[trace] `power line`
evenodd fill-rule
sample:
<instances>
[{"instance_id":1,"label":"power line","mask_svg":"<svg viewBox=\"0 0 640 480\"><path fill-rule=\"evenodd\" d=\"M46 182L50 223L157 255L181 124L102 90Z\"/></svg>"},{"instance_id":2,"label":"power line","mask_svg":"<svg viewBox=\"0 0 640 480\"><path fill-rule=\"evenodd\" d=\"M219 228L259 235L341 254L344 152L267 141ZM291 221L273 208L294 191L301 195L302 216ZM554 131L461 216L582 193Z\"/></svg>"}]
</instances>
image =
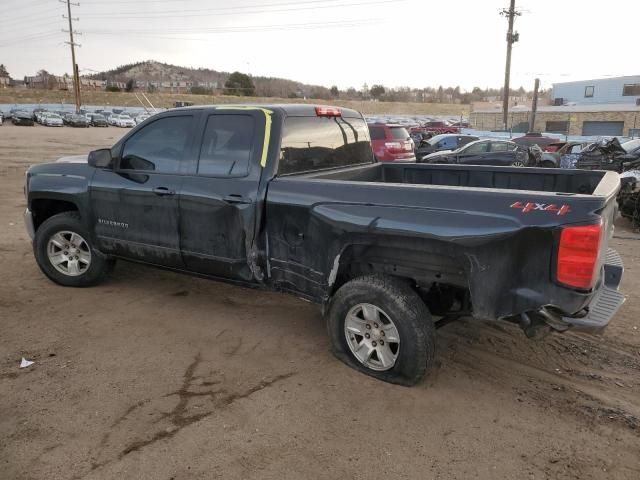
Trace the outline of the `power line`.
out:
<instances>
[{"instance_id":1,"label":"power line","mask_svg":"<svg viewBox=\"0 0 640 480\"><path fill-rule=\"evenodd\" d=\"M299 6L295 8L265 9L268 5L251 8L260 8L255 10L250 10L238 11L239 8L250 8L248 7L227 7L212 9L180 10L176 10L152 12L147 11L108 13L90 15L85 15L85 18L142 18L146 19L151 18L164 18L169 17L173 18L219 16L235 15L239 13L245 14L293 12L310 10L336 8L395 3L403 2L408 0L372 0L360 2L323 5ZM289 5L299 5L302 3L320 3L317 1L311 2L299 2L296 4L289 3ZM278 4L271 4L272 7Z\"/></svg>"},{"instance_id":2,"label":"power line","mask_svg":"<svg viewBox=\"0 0 640 480\"><path fill-rule=\"evenodd\" d=\"M186 28L164 29L162 34L186 34L231 33L239 33L260 31L285 30L295 30L303 28L307 28L311 29L318 28L354 27L369 24L379 23L380 19L363 19L361 20L326 22L286 24L274 24L207 28ZM92 35L120 35L125 34L129 35L158 36L158 31L154 29L147 30L115 29L105 29L101 30L87 30L85 33Z\"/></svg>"},{"instance_id":3,"label":"power line","mask_svg":"<svg viewBox=\"0 0 640 480\"><path fill-rule=\"evenodd\" d=\"M4 47L13 45L17 44L21 44L33 41L37 41L42 39L51 37L59 34L59 31L53 31L55 32L44 33L40 33L29 36L22 37L11 41L0 44L0 47Z\"/></svg>"}]
</instances>

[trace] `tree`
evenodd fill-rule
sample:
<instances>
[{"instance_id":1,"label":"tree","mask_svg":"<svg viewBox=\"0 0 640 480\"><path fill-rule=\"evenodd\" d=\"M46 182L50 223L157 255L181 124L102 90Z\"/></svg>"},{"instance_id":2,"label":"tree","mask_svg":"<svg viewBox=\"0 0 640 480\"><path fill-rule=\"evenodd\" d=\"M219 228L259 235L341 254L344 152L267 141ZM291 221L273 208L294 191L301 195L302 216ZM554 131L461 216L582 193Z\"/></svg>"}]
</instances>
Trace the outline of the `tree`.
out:
<instances>
[{"instance_id":1,"label":"tree","mask_svg":"<svg viewBox=\"0 0 640 480\"><path fill-rule=\"evenodd\" d=\"M9 77L9 74L4 64L0 64L0 77Z\"/></svg>"},{"instance_id":2,"label":"tree","mask_svg":"<svg viewBox=\"0 0 640 480\"><path fill-rule=\"evenodd\" d=\"M133 79L129 79L126 83L125 90L127 92L131 92L134 90L135 86L135 82Z\"/></svg>"},{"instance_id":3,"label":"tree","mask_svg":"<svg viewBox=\"0 0 640 480\"><path fill-rule=\"evenodd\" d=\"M375 99L379 99L381 96L385 94L385 90L384 86L375 84L371 87L369 92L371 96Z\"/></svg>"},{"instance_id":4,"label":"tree","mask_svg":"<svg viewBox=\"0 0 640 480\"><path fill-rule=\"evenodd\" d=\"M436 96L438 104L439 103L443 103L444 97L444 90L442 86L439 86L438 90L437 91L437 96Z\"/></svg>"},{"instance_id":5,"label":"tree","mask_svg":"<svg viewBox=\"0 0 640 480\"><path fill-rule=\"evenodd\" d=\"M236 71L231 74L225 83L225 89L224 93L227 95L248 96L255 96L255 87L251 78L247 75Z\"/></svg>"},{"instance_id":6,"label":"tree","mask_svg":"<svg viewBox=\"0 0 640 480\"><path fill-rule=\"evenodd\" d=\"M331 87L330 90L331 97L335 99L339 97L339 92L338 87L334 85L334 86Z\"/></svg>"},{"instance_id":7,"label":"tree","mask_svg":"<svg viewBox=\"0 0 640 480\"><path fill-rule=\"evenodd\" d=\"M121 92L121 89L118 87L114 85L108 85L105 89L105 91L110 92Z\"/></svg>"}]
</instances>

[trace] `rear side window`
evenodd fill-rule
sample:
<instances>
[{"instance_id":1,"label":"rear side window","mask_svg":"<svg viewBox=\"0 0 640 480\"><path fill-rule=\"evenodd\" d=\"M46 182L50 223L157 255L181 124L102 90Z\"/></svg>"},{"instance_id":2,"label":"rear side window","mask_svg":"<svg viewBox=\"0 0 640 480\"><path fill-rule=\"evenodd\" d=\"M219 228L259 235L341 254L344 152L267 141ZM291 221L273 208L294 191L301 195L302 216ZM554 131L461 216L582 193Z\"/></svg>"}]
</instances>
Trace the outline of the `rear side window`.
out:
<instances>
[{"instance_id":1,"label":"rear side window","mask_svg":"<svg viewBox=\"0 0 640 480\"><path fill-rule=\"evenodd\" d=\"M367 125L362 119L354 118L330 117L287 117L284 123L279 168L279 174L287 174L363 164L372 163L373 158Z\"/></svg>"},{"instance_id":2,"label":"rear side window","mask_svg":"<svg viewBox=\"0 0 640 480\"><path fill-rule=\"evenodd\" d=\"M463 153L474 154L484 153L488 152L489 143L487 142L480 142L471 145L463 151L465 152Z\"/></svg>"},{"instance_id":3,"label":"rear side window","mask_svg":"<svg viewBox=\"0 0 640 480\"><path fill-rule=\"evenodd\" d=\"M219 114L221 115L212 115L208 118L201 146L198 165L198 174L218 176L243 176L248 174L255 128L253 116L243 115Z\"/></svg>"},{"instance_id":4,"label":"rear side window","mask_svg":"<svg viewBox=\"0 0 640 480\"><path fill-rule=\"evenodd\" d=\"M504 152L508 151L513 150L518 147L515 147L507 143L503 142L493 142L492 144L491 151L494 152Z\"/></svg>"},{"instance_id":5,"label":"rear side window","mask_svg":"<svg viewBox=\"0 0 640 480\"><path fill-rule=\"evenodd\" d=\"M396 140L406 140L409 138L409 134L405 127L392 127L390 128L391 132L392 138Z\"/></svg>"},{"instance_id":6,"label":"rear side window","mask_svg":"<svg viewBox=\"0 0 640 480\"><path fill-rule=\"evenodd\" d=\"M381 127L369 127L369 131L371 140L384 140L385 138L385 133L383 128Z\"/></svg>"},{"instance_id":7,"label":"rear side window","mask_svg":"<svg viewBox=\"0 0 640 480\"><path fill-rule=\"evenodd\" d=\"M124 146L120 162L119 169L127 170L152 171L158 173L178 173L191 130L191 125L193 117L189 116L172 116L159 119L149 124L137 132L127 140Z\"/></svg>"}]
</instances>

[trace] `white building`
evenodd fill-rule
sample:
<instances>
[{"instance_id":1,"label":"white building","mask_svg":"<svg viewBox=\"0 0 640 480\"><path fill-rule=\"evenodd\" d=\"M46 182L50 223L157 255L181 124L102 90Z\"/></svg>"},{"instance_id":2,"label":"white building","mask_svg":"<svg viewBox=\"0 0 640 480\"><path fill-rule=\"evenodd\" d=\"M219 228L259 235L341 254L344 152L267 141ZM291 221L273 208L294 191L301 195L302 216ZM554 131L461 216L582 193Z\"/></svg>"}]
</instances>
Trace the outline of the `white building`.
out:
<instances>
[{"instance_id":1,"label":"white building","mask_svg":"<svg viewBox=\"0 0 640 480\"><path fill-rule=\"evenodd\" d=\"M557 83L553 84L553 89L552 98L555 105L559 105L574 104L578 105L601 104L640 104L640 75L617 77L569 82Z\"/></svg>"}]
</instances>

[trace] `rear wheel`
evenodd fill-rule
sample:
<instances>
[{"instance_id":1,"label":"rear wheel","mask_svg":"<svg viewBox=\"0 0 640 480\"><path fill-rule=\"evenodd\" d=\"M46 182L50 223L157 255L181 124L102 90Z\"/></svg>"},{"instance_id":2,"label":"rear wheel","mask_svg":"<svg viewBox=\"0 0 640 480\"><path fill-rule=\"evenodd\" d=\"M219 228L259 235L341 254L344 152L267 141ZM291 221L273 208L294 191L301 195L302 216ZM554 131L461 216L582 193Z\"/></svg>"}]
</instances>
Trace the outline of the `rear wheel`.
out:
<instances>
[{"instance_id":1,"label":"rear wheel","mask_svg":"<svg viewBox=\"0 0 640 480\"><path fill-rule=\"evenodd\" d=\"M548 161L544 161L541 163L541 167L546 168L556 168L556 164L554 162L547 160Z\"/></svg>"},{"instance_id":2,"label":"rear wheel","mask_svg":"<svg viewBox=\"0 0 640 480\"><path fill-rule=\"evenodd\" d=\"M380 275L371 275L357 278L348 282L339 289L332 300L327 321L334 354L346 364L366 374L387 382L405 385L412 385L420 381L433 364L435 353L435 327L429 311L417 293L413 291L408 283L397 278Z\"/></svg>"},{"instance_id":3,"label":"rear wheel","mask_svg":"<svg viewBox=\"0 0 640 480\"><path fill-rule=\"evenodd\" d=\"M94 285L100 282L113 263L105 256L93 248L90 242L88 233L82 224L78 212L64 212L53 216L43 222L36 232L34 243L34 252L39 267L46 276L53 281L63 286L82 287Z\"/></svg>"},{"instance_id":4,"label":"rear wheel","mask_svg":"<svg viewBox=\"0 0 640 480\"><path fill-rule=\"evenodd\" d=\"M511 166L516 167L524 167L525 165L523 161L521 160L514 160L511 164Z\"/></svg>"}]
</instances>

